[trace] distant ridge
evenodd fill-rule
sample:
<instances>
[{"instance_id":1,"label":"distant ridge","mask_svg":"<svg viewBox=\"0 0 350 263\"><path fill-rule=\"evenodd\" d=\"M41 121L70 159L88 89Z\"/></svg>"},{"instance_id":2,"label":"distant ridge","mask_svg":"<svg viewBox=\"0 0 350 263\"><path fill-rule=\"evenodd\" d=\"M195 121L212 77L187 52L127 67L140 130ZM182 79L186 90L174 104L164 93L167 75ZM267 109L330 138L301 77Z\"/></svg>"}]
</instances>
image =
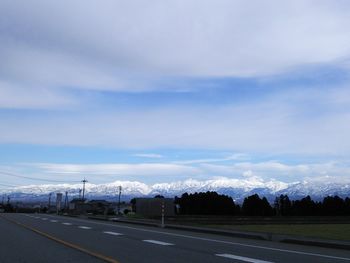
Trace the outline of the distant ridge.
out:
<instances>
[{"instance_id":1,"label":"distant ridge","mask_svg":"<svg viewBox=\"0 0 350 263\"><path fill-rule=\"evenodd\" d=\"M248 177L250 178L238 179L221 178L202 181L191 179L168 183L161 183L150 185L136 181L116 181L111 183L101 184L86 183L86 191L88 199L115 199L118 193L118 186L122 185L122 199L127 200L135 197L148 196L152 197L158 194L171 197L176 196L180 196L186 192L190 193L199 192L214 191L231 196L236 201L241 202L244 197L257 193L268 198L271 202L277 196L281 194L286 194L292 199L298 199L309 195L316 200L319 200L326 196L333 195L338 195L342 197L350 196L350 178L325 177L307 180L300 182L286 183L275 180L265 181L258 177ZM11 196L12 200L25 201L46 200L49 193L63 192L68 191L70 198L78 196L79 189L83 186L80 184L47 184L43 185L33 185L23 186L1 191L0 194L7 194Z\"/></svg>"}]
</instances>

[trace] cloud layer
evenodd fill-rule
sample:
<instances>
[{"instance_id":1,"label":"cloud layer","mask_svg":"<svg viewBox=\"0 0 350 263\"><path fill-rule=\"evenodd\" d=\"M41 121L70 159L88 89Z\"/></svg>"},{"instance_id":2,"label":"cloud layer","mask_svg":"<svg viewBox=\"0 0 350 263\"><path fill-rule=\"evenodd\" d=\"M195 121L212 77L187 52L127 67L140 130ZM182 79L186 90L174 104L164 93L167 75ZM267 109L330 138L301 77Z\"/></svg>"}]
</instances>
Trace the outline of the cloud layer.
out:
<instances>
[{"instance_id":1,"label":"cloud layer","mask_svg":"<svg viewBox=\"0 0 350 263\"><path fill-rule=\"evenodd\" d=\"M327 176L345 178L350 176L350 164L346 162L336 162L288 164L277 161L251 162L245 161L238 161L219 164L199 159L197 163L179 164L172 162L139 163L135 164L125 163L85 164L74 164L42 163L24 164L17 166L24 170L31 168L34 178L50 178L63 181L78 181L85 177L92 183L108 183L117 180L133 180L151 183L172 182L176 180L183 180L187 178L197 179L201 180L210 178L215 180L224 177L239 180L267 181L274 180L290 183L304 180L307 178L323 178Z\"/></svg>"},{"instance_id":2,"label":"cloud layer","mask_svg":"<svg viewBox=\"0 0 350 263\"><path fill-rule=\"evenodd\" d=\"M350 129L350 111L348 102L346 98L350 97L349 89L326 89L320 90L294 92L286 91L279 95L275 94L257 102L247 102L234 105L212 106L197 106L169 107L141 109L130 109L126 111L96 111L37 114L2 114L1 118L3 126L0 132L0 143L23 143L57 145L107 146L136 149L159 148L165 147L178 148L225 149L243 152L263 152L278 153L348 155L350 147L347 133Z\"/></svg>"},{"instance_id":3,"label":"cloud layer","mask_svg":"<svg viewBox=\"0 0 350 263\"><path fill-rule=\"evenodd\" d=\"M295 1L284 3L277 1L250 1L249 3L225 0L215 1L178 1L174 2L154 1L135 1L126 3L122 1L84 1L47 3L46 1L32 0L24 2L18 1L2 1L0 8L0 56L2 60L0 67L1 94L0 107L11 108L31 108L67 104L72 103L66 89L84 89L126 91L141 91L167 88L155 84L154 80L170 77L250 77L274 75L301 66L313 64L334 64L344 68L350 54L348 29L350 25L349 11L350 7L346 1ZM49 102L54 95L58 97L56 102ZM16 100L12 99L14 91L18 95ZM34 92L22 92L25 88ZM42 101L35 99L39 95ZM61 98L62 94L69 98ZM43 104L42 100L50 103Z\"/></svg>"},{"instance_id":4,"label":"cloud layer","mask_svg":"<svg viewBox=\"0 0 350 263\"><path fill-rule=\"evenodd\" d=\"M135 150L138 164L131 163L82 165L78 164L42 164L39 168L56 176L90 174L111 177L118 174L156 178L182 176L207 178L211 176L240 176L244 178L281 176L297 178L327 174L349 176L349 171L333 160L348 160L350 155L350 141L348 137L350 130L350 15L350 4L346 1L279 1L183 0L171 2L161 1L74 1L49 2L41 0L5 0L0 2L0 144L16 144L104 147ZM314 155L325 160L324 164L311 164L305 160L291 166L279 161L262 162L246 159L244 155L229 156L225 159L204 156L200 159L163 162L163 149L201 149L278 156L293 156L300 160ZM160 161L153 164L146 163L145 159ZM236 163L231 165L220 165L222 161ZM11 163L16 163L16 153Z\"/></svg>"}]
</instances>

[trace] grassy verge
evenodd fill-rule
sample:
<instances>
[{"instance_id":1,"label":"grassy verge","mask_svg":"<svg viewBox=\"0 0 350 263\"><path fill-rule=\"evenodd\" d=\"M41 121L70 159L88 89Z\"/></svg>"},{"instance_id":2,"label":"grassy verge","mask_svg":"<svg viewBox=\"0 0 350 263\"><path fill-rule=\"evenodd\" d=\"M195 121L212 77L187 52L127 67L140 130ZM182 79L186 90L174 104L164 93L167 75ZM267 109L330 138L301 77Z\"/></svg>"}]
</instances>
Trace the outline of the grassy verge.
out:
<instances>
[{"instance_id":1,"label":"grassy verge","mask_svg":"<svg viewBox=\"0 0 350 263\"><path fill-rule=\"evenodd\" d=\"M220 228L232 230L243 231L259 232L279 234L294 235L309 237L315 237L319 238L341 240L350 241L350 224L302 224L300 225L208 225L208 227Z\"/></svg>"},{"instance_id":2,"label":"grassy verge","mask_svg":"<svg viewBox=\"0 0 350 263\"><path fill-rule=\"evenodd\" d=\"M134 219L144 219L146 218L138 214L133 213L129 213L125 215L125 218Z\"/></svg>"}]
</instances>

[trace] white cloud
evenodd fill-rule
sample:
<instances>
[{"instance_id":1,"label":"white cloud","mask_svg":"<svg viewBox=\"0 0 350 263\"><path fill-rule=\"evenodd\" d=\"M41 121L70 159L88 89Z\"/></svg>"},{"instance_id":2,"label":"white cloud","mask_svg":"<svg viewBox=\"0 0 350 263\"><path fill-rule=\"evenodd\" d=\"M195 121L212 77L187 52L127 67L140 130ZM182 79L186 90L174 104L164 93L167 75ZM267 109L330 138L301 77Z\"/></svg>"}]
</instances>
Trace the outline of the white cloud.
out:
<instances>
[{"instance_id":1,"label":"white cloud","mask_svg":"<svg viewBox=\"0 0 350 263\"><path fill-rule=\"evenodd\" d=\"M214 1L206 1L186 0L173 2L165 1L135 1L131 2L117 1L77 1L73 3L65 1L50 3L38 0L28 1L2 1L0 8L1 25L0 46L0 56L3 62L0 66L0 81L22 88L29 87L35 88L29 106L27 101L17 101L15 106L31 107L41 88L54 89L64 87L85 89L134 91L165 88L149 84L155 80L171 76L196 76L200 77L221 76L239 77L273 75L306 64L330 63L343 66L343 60L350 56L349 36L350 19L348 15L350 6L347 2L321 1L292 1L288 2L272 1L256 1L242 2L226 0ZM0 100L0 107L8 107L13 97L9 97L9 101ZM38 107L43 106L37 99ZM59 92L56 100L61 100Z\"/></svg>"},{"instance_id":2,"label":"white cloud","mask_svg":"<svg viewBox=\"0 0 350 263\"><path fill-rule=\"evenodd\" d=\"M244 177L252 177L253 176L253 172L250 170L246 170L248 171L244 171L243 174Z\"/></svg>"},{"instance_id":3,"label":"white cloud","mask_svg":"<svg viewBox=\"0 0 350 263\"><path fill-rule=\"evenodd\" d=\"M327 176L335 177L336 176L340 176L350 177L350 167L348 163L336 162L314 163L304 163L291 165L276 161L267 161L265 162L258 162L254 163L250 162L240 162L230 165L225 165L203 164L200 168L206 170L206 174L216 174L222 176L236 176L251 177L267 179L274 179L286 182L301 181L305 178L315 178Z\"/></svg>"},{"instance_id":4,"label":"white cloud","mask_svg":"<svg viewBox=\"0 0 350 263\"><path fill-rule=\"evenodd\" d=\"M194 167L173 164L165 163L150 163L128 164L112 164L66 164L44 163L31 165L40 169L45 173L52 174L70 174L91 175L95 175L124 176L136 176L140 177L149 176L175 176L183 174L190 175L194 175L198 173L198 169Z\"/></svg>"},{"instance_id":5,"label":"white cloud","mask_svg":"<svg viewBox=\"0 0 350 263\"><path fill-rule=\"evenodd\" d=\"M257 181L271 181L275 180L287 183L302 181L305 179L332 177L350 177L350 163L342 162L313 163L287 164L275 161L268 161L264 162L239 162L231 164L221 165L208 163L180 165L167 162L161 163L141 163L137 164L121 163L89 164L70 164L48 163L41 163L23 164L19 166L25 171L28 167L35 170L31 172L38 178L51 178L70 181L74 178L77 180L86 177L90 182L97 183L110 182L119 179L130 180L130 178L147 183L160 183L191 178L203 180L217 180L221 178L227 178L236 181L242 180Z\"/></svg>"},{"instance_id":6,"label":"white cloud","mask_svg":"<svg viewBox=\"0 0 350 263\"><path fill-rule=\"evenodd\" d=\"M122 1L78 1L68 4L64 1L49 4L45 1L28 0L24 3L19 1L2 1L0 5L1 28L0 47L0 108L61 109L87 107L65 115L52 112L41 114L1 114L0 143L22 143L52 145L73 145L106 146L137 149L158 148L183 148L220 149L253 153L289 153L319 155L348 155L350 147L348 136L350 128L349 86L284 90L267 98L261 98L257 101L220 106L191 106L127 110L123 112L111 109L92 112L86 109L95 105L96 100L85 101L74 89L125 91L139 91L175 88L171 85L151 85L164 78L228 76L233 77L265 77L308 65L333 65L349 71L348 59L350 55L349 14L350 5L346 2L322 1L295 1L284 3L277 1L258 1L242 2L223 0L215 1L179 1L175 2L153 1L145 3L141 1L126 2ZM197 164L235 160L236 156L224 158L189 160L172 164ZM157 157L143 154L144 158Z\"/></svg>"},{"instance_id":7,"label":"white cloud","mask_svg":"<svg viewBox=\"0 0 350 263\"><path fill-rule=\"evenodd\" d=\"M238 154L233 154L226 157L220 158L215 158L199 159L189 160L179 161L175 161L172 163L181 164L195 164L206 163L219 162L223 162L237 160L244 160L249 159L249 156L246 154L240 153L236 153Z\"/></svg>"},{"instance_id":8,"label":"white cloud","mask_svg":"<svg viewBox=\"0 0 350 263\"><path fill-rule=\"evenodd\" d=\"M61 109L63 108L68 109L72 109L76 108L80 104L78 100L63 90L54 89L50 89L43 87L42 88L27 86L26 87L19 85L19 86L15 83L5 82L0 80L0 108L15 109L19 108L34 109Z\"/></svg>"}]
</instances>

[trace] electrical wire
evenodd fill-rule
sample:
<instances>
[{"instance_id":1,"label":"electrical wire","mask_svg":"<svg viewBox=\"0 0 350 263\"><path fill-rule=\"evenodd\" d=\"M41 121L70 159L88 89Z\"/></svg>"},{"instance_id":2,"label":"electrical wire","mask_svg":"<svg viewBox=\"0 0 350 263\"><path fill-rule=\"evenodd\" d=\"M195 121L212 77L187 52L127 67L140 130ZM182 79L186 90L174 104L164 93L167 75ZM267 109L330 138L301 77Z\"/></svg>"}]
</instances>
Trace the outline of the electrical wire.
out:
<instances>
[{"instance_id":1,"label":"electrical wire","mask_svg":"<svg viewBox=\"0 0 350 263\"><path fill-rule=\"evenodd\" d=\"M40 178L36 178L27 176L24 176L7 172L1 171L0 170L0 174L1 174L14 177L25 179L37 181L51 182L56 183L78 183L81 181L70 181L56 180Z\"/></svg>"},{"instance_id":2,"label":"electrical wire","mask_svg":"<svg viewBox=\"0 0 350 263\"><path fill-rule=\"evenodd\" d=\"M12 185L0 183L0 186L9 187L17 187L14 185Z\"/></svg>"}]
</instances>

